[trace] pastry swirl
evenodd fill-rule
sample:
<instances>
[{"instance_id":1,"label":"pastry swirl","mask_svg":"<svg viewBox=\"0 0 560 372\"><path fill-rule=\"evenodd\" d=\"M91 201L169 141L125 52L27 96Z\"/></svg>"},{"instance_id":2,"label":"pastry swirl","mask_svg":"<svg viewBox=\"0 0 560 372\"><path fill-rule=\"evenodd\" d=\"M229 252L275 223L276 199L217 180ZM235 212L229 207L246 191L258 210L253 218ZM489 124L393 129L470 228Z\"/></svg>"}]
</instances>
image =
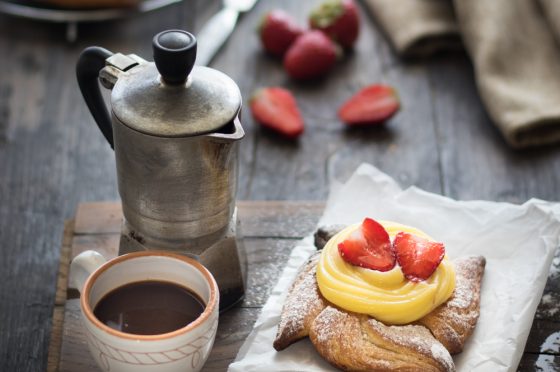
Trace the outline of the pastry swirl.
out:
<instances>
[{"instance_id":1,"label":"pastry swirl","mask_svg":"<svg viewBox=\"0 0 560 372\"><path fill-rule=\"evenodd\" d=\"M333 365L343 370L366 371L387 371L391 370L410 371L454 371L455 368L450 355L463 349L464 344L475 328L479 313L480 303L480 289L485 263L484 257L477 256L460 258L454 261L456 272L456 287L450 299L441 305L431 313L412 325L389 326L366 315L349 312L339 308L323 298L318 289L315 268L320 253L316 253L301 269L287 296L274 345L275 349L280 351L303 337L309 336L318 353Z\"/></svg>"}]
</instances>

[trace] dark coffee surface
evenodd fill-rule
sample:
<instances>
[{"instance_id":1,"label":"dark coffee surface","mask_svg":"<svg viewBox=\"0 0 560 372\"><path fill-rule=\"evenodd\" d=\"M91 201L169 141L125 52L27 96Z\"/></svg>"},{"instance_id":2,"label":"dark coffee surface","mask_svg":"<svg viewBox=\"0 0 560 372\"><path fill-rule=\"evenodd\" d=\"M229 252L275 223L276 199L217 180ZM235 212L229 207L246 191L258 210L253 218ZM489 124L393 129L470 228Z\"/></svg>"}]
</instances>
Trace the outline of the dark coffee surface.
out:
<instances>
[{"instance_id":1,"label":"dark coffee surface","mask_svg":"<svg viewBox=\"0 0 560 372\"><path fill-rule=\"evenodd\" d=\"M205 306L201 299L187 288L174 283L159 281L141 281L118 287L103 297L95 307L94 314L101 322L116 330L131 334L146 335L162 334L174 331L187 325L199 317L204 310Z\"/></svg>"}]
</instances>

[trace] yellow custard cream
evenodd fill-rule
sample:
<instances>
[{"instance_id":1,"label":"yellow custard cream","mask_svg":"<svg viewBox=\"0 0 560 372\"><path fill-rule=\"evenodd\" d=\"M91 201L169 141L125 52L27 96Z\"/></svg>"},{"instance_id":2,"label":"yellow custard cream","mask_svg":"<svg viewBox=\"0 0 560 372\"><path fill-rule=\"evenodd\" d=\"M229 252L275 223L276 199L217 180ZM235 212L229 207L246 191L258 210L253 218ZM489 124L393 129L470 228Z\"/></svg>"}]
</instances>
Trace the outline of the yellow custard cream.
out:
<instances>
[{"instance_id":1,"label":"yellow custard cream","mask_svg":"<svg viewBox=\"0 0 560 372\"><path fill-rule=\"evenodd\" d=\"M421 318L446 301L452 294L455 287L455 273L452 263L445 257L431 277L424 281L414 283L405 278L398 263L392 270L384 272L358 267L344 261L338 252L338 244L345 240L353 231L361 227L361 223L346 228L331 239L324 248L317 269L317 279L319 288L323 296L329 301L343 309L353 312L367 314L374 318L387 324L405 324L410 323ZM386 229L392 240L398 232L402 231L431 240L434 240L418 229L387 221L379 221Z\"/></svg>"}]
</instances>

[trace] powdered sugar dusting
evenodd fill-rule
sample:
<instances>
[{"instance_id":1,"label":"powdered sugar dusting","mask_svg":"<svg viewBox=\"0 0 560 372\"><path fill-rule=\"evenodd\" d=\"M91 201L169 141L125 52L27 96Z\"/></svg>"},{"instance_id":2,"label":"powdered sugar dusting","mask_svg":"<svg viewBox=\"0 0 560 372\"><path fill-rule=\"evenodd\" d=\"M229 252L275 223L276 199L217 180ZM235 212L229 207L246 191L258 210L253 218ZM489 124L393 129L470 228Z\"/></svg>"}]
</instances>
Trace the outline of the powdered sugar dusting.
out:
<instances>
[{"instance_id":1,"label":"powdered sugar dusting","mask_svg":"<svg viewBox=\"0 0 560 372\"><path fill-rule=\"evenodd\" d=\"M339 310L333 307L329 306L323 310L320 315L316 320L316 324L314 326L317 342L322 343L328 342L337 336L340 332L336 326L344 321L348 317L348 313Z\"/></svg>"},{"instance_id":2,"label":"powdered sugar dusting","mask_svg":"<svg viewBox=\"0 0 560 372\"><path fill-rule=\"evenodd\" d=\"M431 313L419 320L419 323L429 328L435 337L453 354L461 351L465 341L470 335L475 328L479 315L480 289L480 283L484 269L485 259L480 256L467 257L460 258L455 261L456 273L456 286L451 298L445 303L440 306Z\"/></svg>"},{"instance_id":3,"label":"powdered sugar dusting","mask_svg":"<svg viewBox=\"0 0 560 372\"><path fill-rule=\"evenodd\" d=\"M435 359L443 363L448 371L455 371L455 366L451 356L448 351L443 345L438 342L434 342L431 346L430 350L434 359Z\"/></svg>"},{"instance_id":4,"label":"powdered sugar dusting","mask_svg":"<svg viewBox=\"0 0 560 372\"><path fill-rule=\"evenodd\" d=\"M326 305L319 292L316 279L316 267L320 254L314 254L302 268L290 290L285 302L282 313L275 342L275 346L279 351L299 339L308 335L310 323Z\"/></svg>"},{"instance_id":5,"label":"powdered sugar dusting","mask_svg":"<svg viewBox=\"0 0 560 372\"><path fill-rule=\"evenodd\" d=\"M448 371L455 371L454 363L447 349L433 337L431 333L425 327L417 325L395 326L387 326L377 320L369 318L368 324L378 333L384 338L401 346L405 347L422 354L427 357L434 359L436 361Z\"/></svg>"},{"instance_id":6,"label":"powdered sugar dusting","mask_svg":"<svg viewBox=\"0 0 560 372\"><path fill-rule=\"evenodd\" d=\"M436 365L438 370L455 371L454 363L449 353L430 333L425 327L415 325L401 326L387 326L380 322L365 315L347 312L332 306L327 306L315 320L310 330L312 342L323 357L332 363L345 369L391 370L395 367L409 369L425 370L431 366L431 371ZM343 356L348 353L353 353L352 359ZM400 359L396 354L408 356Z\"/></svg>"}]
</instances>

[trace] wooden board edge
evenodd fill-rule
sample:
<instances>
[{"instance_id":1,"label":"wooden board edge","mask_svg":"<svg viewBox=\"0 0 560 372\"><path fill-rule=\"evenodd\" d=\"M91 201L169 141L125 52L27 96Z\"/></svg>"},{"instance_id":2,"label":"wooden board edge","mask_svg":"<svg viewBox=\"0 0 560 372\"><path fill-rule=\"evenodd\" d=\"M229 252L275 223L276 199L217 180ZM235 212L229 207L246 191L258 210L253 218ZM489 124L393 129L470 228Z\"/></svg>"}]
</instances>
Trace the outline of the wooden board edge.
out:
<instances>
[{"instance_id":1,"label":"wooden board edge","mask_svg":"<svg viewBox=\"0 0 560 372\"><path fill-rule=\"evenodd\" d=\"M69 266L71 254L71 249L74 232L75 221L73 220L66 220L64 224L64 231L62 241L60 254L59 267L56 284L56 290L49 343L47 365L47 372L54 372L58 371L62 341L62 336L64 317L64 308L66 300L66 295Z\"/></svg>"}]
</instances>

